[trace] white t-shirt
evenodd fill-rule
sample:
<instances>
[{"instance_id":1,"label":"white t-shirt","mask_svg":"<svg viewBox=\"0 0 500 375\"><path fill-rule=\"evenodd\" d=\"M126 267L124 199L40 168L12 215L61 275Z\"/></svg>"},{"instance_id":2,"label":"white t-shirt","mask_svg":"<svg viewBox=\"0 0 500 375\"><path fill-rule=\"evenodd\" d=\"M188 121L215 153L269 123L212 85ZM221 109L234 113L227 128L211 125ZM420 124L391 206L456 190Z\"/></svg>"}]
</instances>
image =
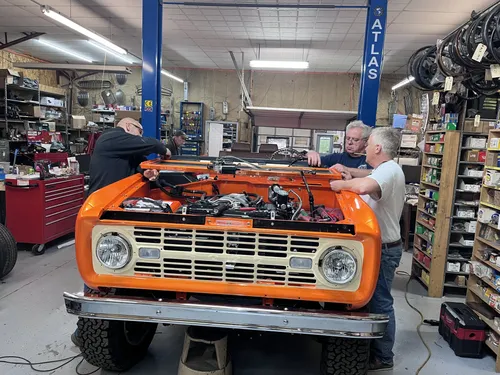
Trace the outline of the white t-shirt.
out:
<instances>
[{"instance_id":1,"label":"white t-shirt","mask_svg":"<svg viewBox=\"0 0 500 375\"><path fill-rule=\"evenodd\" d=\"M380 227L382 239L382 243L389 243L397 241L401 238L400 231L400 221L405 199L405 176L400 166L392 160L380 164L368 177L374 179L380 187L381 191L381 198L377 199L369 195L360 196L373 210L377 218Z\"/></svg>"}]
</instances>

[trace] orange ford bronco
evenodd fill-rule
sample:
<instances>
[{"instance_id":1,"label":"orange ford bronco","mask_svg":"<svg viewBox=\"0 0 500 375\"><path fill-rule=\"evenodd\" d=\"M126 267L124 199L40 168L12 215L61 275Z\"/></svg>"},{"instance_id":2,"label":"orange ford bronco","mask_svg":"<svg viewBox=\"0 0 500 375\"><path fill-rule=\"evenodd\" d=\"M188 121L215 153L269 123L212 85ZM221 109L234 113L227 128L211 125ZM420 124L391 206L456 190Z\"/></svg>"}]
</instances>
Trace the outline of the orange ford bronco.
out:
<instances>
[{"instance_id":1,"label":"orange ford bronco","mask_svg":"<svg viewBox=\"0 0 500 375\"><path fill-rule=\"evenodd\" d=\"M79 271L87 287L85 293L64 293L67 312L78 316L83 357L90 363L108 370L122 371L131 367L144 356L152 340L158 323L291 333L317 336L323 339L321 374L364 374L367 370L370 339L383 336L388 319L385 315L370 314L364 309L372 296L377 281L381 252L380 230L375 215L358 195L349 192L333 193L328 182L342 177L327 170L266 163L200 161L149 161L142 164L142 168L160 170L157 181L146 181L139 173L93 193L80 210L76 226L76 252Z\"/></svg>"}]
</instances>

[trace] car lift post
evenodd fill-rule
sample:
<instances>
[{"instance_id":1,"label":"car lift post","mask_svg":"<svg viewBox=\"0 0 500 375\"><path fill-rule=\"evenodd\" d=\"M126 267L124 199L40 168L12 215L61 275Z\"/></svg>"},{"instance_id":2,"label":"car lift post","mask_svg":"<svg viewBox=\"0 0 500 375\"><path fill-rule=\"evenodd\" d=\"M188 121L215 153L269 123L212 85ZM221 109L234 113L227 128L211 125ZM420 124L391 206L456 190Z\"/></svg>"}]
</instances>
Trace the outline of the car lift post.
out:
<instances>
[{"instance_id":1,"label":"car lift post","mask_svg":"<svg viewBox=\"0 0 500 375\"><path fill-rule=\"evenodd\" d=\"M367 19L365 32L364 51L361 75L360 91L358 113L358 119L372 127L376 125L376 118L378 102L378 98L382 68L384 43L386 30L387 8L388 0L368 0Z\"/></svg>"},{"instance_id":2,"label":"car lift post","mask_svg":"<svg viewBox=\"0 0 500 375\"><path fill-rule=\"evenodd\" d=\"M162 1L158 0L143 0L142 29L142 53L143 57L142 72L142 99L141 104L142 108L141 121L144 131L144 136L160 139L161 121L161 81L162 59L162 28L163 6Z\"/></svg>"}]
</instances>

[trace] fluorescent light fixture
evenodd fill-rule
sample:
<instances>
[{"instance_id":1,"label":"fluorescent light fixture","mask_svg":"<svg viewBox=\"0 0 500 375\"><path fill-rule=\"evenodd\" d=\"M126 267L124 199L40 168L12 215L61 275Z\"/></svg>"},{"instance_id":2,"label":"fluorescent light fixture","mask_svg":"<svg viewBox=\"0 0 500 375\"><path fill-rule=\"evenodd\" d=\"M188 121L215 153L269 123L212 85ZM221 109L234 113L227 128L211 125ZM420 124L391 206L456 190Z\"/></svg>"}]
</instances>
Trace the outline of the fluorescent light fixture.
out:
<instances>
[{"instance_id":1,"label":"fluorescent light fixture","mask_svg":"<svg viewBox=\"0 0 500 375\"><path fill-rule=\"evenodd\" d=\"M128 58L124 55L117 53L116 52L104 47L100 44L90 40L88 40L88 43L97 48L105 52L106 53L111 55L117 58L126 62L126 63L133 64L134 62L130 59Z\"/></svg>"},{"instance_id":2,"label":"fluorescent light fixture","mask_svg":"<svg viewBox=\"0 0 500 375\"><path fill-rule=\"evenodd\" d=\"M165 70L162 69L161 72L161 74L165 74L164 75L173 79L181 83L185 82L184 81L184 80L170 73Z\"/></svg>"},{"instance_id":3,"label":"fluorescent light fixture","mask_svg":"<svg viewBox=\"0 0 500 375\"><path fill-rule=\"evenodd\" d=\"M94 61L87 57L86 57L74 52L53 44L40 39L38 39L38 42L44 45L64 53L72 56L81 60L91 63Z\"/></svg>"},{"instance_id":4,"label":"fluorescent light fixture","mask_svg":"<svg viewBox=\"0 0 500 375\"><path fill-rule=\"evenodd\" d=\"M273 61L257 60L250 61L250 68L258 68L291 69L309 69L309 62L305 61Z\"/></svg>"},{"instance_id":5,"label":"fluorescent light fixture","mask_svg":"<svg viewBox=\"0 0 500 375\"><path fill-rule=\"evenodd\" d=\"M47 6L42 6L41 10L43 14L64 25L83 35L84 35L100 44L101 44L120 54L126 55L127 51L113 43L111 41L76 23Z\"/></svg>"},{"instance_id":6,"label":"fluorescent light fixture","mask_svg":"<svg viewBox=\"0 0 500 375\"><path fill-rule=\"evenodd\" d=\"M392 91L393 91L406 85L415 80L415 77L411 76L409 76L409 77L398 83L392 87Z\"/></svg>"}]
</instances>

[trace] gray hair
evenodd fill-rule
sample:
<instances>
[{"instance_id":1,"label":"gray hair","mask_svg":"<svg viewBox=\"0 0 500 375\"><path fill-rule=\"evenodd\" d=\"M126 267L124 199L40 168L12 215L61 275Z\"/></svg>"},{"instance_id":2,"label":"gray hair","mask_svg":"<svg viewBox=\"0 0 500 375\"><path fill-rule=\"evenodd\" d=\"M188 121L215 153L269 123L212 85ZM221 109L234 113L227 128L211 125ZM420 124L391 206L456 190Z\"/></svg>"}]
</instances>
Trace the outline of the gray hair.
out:
<instances>
[{"instance_id":1,"label":"gray hair","mask_svg":"<svg viewBox=\"0 0 500 375\"><path fill-rule=\"evenodd\" d=\"M381 146L383 152L392 159L396 157L400 146L402 137L400 132L396 129L389 127L380 127L374 129L371 134L372 140L375 144L377 144Z\"/></svg>"},{"instance_id":2,"label":"gray hair","mask_svg":"<svg viewBox=\"0 0 500 375\"><path fill-rule=\"evenodd\" d=\"M346 128L346 132L352 129L361 129L362 131L362 139L367 140L372 132L372 128L369 126L365 125L362 121L358 120L359 121L354 121L348 124Z\"/></svg>"}]
</instances>

